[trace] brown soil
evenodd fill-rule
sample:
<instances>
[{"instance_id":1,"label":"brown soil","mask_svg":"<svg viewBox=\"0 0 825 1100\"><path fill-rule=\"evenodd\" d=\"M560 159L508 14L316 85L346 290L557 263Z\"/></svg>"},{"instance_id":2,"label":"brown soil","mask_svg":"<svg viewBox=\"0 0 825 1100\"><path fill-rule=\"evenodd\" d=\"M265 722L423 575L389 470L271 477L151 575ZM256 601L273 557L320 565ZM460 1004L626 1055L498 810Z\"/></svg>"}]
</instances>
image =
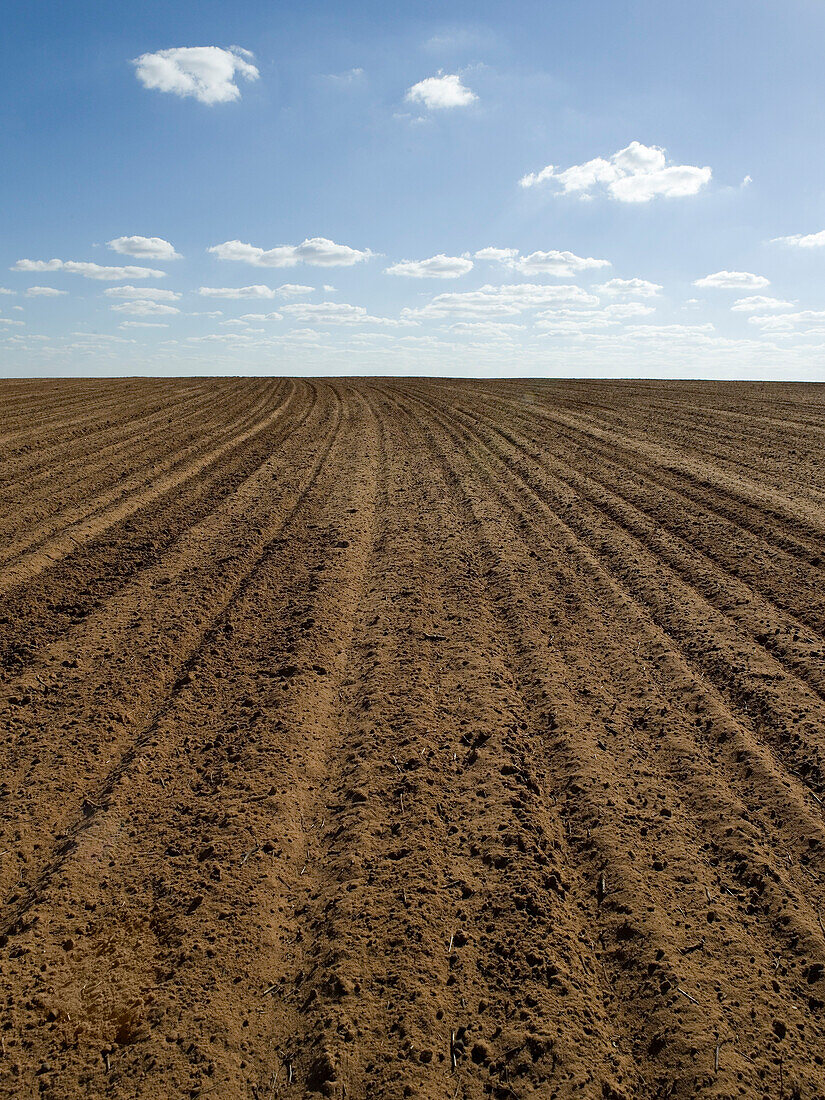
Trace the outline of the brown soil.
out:
<instances>
[{"instance_id":1,"label":"brown soil","mask_svg":"<svg viewBox=\"0 0 825 1100\"><path fill-rule=\"evenodd\" d=\"M0 880L0 1097L251 1100L321 1096L344 1098L823 1098L825 1082L825 389L761 384L239 380L2 382L0 386Z\"/></svg>"}]
</instances>

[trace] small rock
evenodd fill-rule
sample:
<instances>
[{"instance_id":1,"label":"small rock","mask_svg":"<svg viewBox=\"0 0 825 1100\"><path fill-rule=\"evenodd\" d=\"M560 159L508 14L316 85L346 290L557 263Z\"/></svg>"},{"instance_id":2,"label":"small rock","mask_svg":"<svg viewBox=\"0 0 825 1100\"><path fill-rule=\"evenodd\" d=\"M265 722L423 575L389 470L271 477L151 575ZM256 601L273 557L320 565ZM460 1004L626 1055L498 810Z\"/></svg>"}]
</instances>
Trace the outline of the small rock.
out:
<instances>
[{"instance_id":1,"label":"small rock","mask_svg":"<svg viewBox=\"0 0 825 1100\"><path fill-rule=\"evenodd\" d=\"M484 1041L480 1040L473 1045L471 1052L471 1059L476 1064L482 1064L488 1062L491 1058L491 1051L488 1045Z\"/></svg>"}]
</instances>

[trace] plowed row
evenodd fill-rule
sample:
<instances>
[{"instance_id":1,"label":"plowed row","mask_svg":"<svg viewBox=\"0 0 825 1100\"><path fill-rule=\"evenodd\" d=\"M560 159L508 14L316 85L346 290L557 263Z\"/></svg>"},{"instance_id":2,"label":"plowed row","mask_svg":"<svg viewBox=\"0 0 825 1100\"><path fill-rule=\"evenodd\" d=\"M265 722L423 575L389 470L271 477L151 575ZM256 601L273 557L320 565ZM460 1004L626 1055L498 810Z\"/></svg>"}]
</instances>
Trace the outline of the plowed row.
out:
<instances>
[{"instance_id":1,"label":"plowed row","mask_svg":"<svg viewBox=\"0 0 825 1100\"><path fill-rule=\"evenodd\" d=\"M802 384L189 380L0 383L0 999L0 1097L267 1100L308 1096L475 1098L825 1098L825 394Z\"/></svg>"}]
</instances>

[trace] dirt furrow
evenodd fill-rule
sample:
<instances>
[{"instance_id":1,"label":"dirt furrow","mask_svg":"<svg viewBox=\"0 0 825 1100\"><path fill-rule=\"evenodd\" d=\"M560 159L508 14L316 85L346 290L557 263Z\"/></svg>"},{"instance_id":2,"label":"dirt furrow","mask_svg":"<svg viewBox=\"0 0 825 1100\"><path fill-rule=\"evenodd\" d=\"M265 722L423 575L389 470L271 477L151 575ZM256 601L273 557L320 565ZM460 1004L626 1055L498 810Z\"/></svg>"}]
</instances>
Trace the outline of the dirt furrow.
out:
<instances>
[{"instance_id":1,"label":"dirt furrow","mask_svg":"<svg viewBox=\"0 0 825 1100\"><path fill-rule=\"evenodd\" d=\"M18 691L3 705L6 764L0 795L1 834L10 844L0 872L0 881L13 892L7 904L25 904L31 890L62 844L73 815L80 821L96 808L120 757L127 756L136 741L143 738L185 674L187 663L208 641L213 624L259 566L290 510L311 482L334 427L336 405L323 403L303 436L296 429L287 454L274 456L243 481L222 508L191 529L159 563L143 571L123 590L106 601L80 628L39 654L34 667L5 686ZM44 794L49 791L65 793L62 803ZM56 725L63 731L56 742L50 737ZM271 489L275 479L283 481L277 492ZM44 832L57 840L44 843Z\"/></svg>"},{"instance_id":2,"label":"dirt furrow","mask_svg":"<svg viewBox=\"0 0 825 1100\"><path fill-rule=\"evenodd\" d=\"M790 979L797 990L803 991L806 986L801 978L807 965L806 956L811 951L815 959L821 950L821 938L816 923L816 912L811 910L805 901L805 892L810 893L812 884L808 882L803 882L801 891L794 898L794 892L785 881L779 891L771 891L765 879L765 871L776 878L770 850L759 846L755 852L746 850L753 842L754 833L750 826L746 826L748 830L729 828L728 836L738 833L738 848L723 842L721 847L726 850L728 868L749 885L757 884L758 889L754 890L749 902L748 911L755 914L760 904L760 898L766 892L773 895L765 923L772 929L776 924L781 931L783 925L793 925L785 939L793 954L797 956L797 961ZM717 801L715 805L710 800L703 806L705 819L711 822L717 819L724 821L726 817L734 824L741 814L736 812L736 805L731 806L723 791L721 798L717 795ZM715 921L719 919L720 901L723 908L727 896L733 896L729 886L725 886L724 880L714 882L714 876L711 872L709 877L704 884L709 907L711 897L710 890L718 891L720 885L725 892L725 897L718 899L714 897L715 908L708 908ZM654 716L657 712L656 700L652 697L644 709L636 707L632 729L642 728L651 722L658 728L659 720L650 718L651 710ZM624 851L628 841L626 833L630 831L626 818L623 824L625 831L624 842L607 844L607 854L617 855ZM591 683L600 684L609 683L609 677L604 670L591 669L588 679ZM799 921L787 912L783 913L788 895L793 899L791 910L803 910L803 919ZM665 864L661 859L654 858L651 865L659 871L656 879L657 887L663 876ZM765 964L762 968L757 967L757 972L766 973L765 967L769 968L772 957L768 949L764 948L761 953ZM623 764L634 756L632 750L625 747L620 754L619 759ZM610 716L612 720L607 723L606 734L615 734L616 730L614 721L615 707ZM696 782L696 775L682 776L682 782L687 780L689 784L686 790L692 790ZM469 453L466 445L454 446L454 453L463 455ZM602 820L605 815L605 810L601 812L594 812L591 817L591 822ZM628 802L632 805L636 800L629 795L625 800L620 797L616 800L619 806ZM672 722L673 699L664 701L670 704L661 714L668 713ZM641 767L633 776L633 782L637 784L644 773ZM752 1039L755 1049L763 1041L758 1032ZM607 735L599 746L603 751L613 738ZM715 718L725 719L724 709L717 707ZM561 627L561 637L571 637L571 630ZM645 847L646 841L634 839L633 847ZM594 638L591 643L596 648L601 649L604 645L604 640L599 644ZM688 744L690 744L690 727L696 719L692 719L687 723L688 735ZM639 897L638 889L630 889L627 895ZM763 1019L762 1026L767 1034L770 1030L770 1025ZM728 811L719 817L720 806L724 807L726 802ZM812 843L821 844L821 837L811 836ZM722 835L721 830L716 830L714 834L717 842ZM687 681L685 687L691 688L688 676L682 676L683 680ZM645 942L650 943L650 931L645 936ZM700 846L687 844L688 851ZM586 626L582 623L580 629L588 634ZM627 655L621 667L628 667ZM613 701L621 696L619 687ZM672 850L678 846L671 844L664 844ZM636 722L640 717L641 710L641 726L637 727ZM638 636L639 630L639 623L634 624ZM673 674L672 667L668 673L668 680ZM754 951L754 944L750 943L748 949ZM642 798L642 805L647 804L647 798ZM690 878L683 881L693 881L695 873ZM643 835L649 827L644 825ZM591 694L593 689L587 689L587 694ZM668 822L672 813L668 810ZM712 713L714 708L710 707L708 712ZM700 710L705 711L705 703ZM712 1095L722 1095L714 1091ZM657 801L662 797L659 792ZM685 754L685 760L691 758ZM616 778L611 779L612 786ZM679 795L677 787L677 805ZM694 1095L691 1091L685 1095ZM702 808L700 799L698 806ZM726 734L720 739L725 740ZM594 756L599 757L598 751ZM706 780L705 787L709 786Z\"/></svg>"},{"instance_id":3,"label":"dirt furrow","mask_svg":"<svg viewBox=\"0 0 825 1100\"><path fill-rule=\"evenodd\" d=\"M728 609L719 610L699 592L664 563L668 557L652 554L623 522L614 523L587 497L560 491L558 477L543 478L534 466L520 468L524 447L515 448L505 434L493 427L488 429L496 438L492 445L501 460L508 463L538 501L563 516L566 524L645 606L670 636L683 639L692 658L727 697L729 705L738 710L756 709L765 737L774 734L773 744L794 775L803 775L817 793L822 785L821 730L825 724L825 714L816 667L808 674L817 678L811 686L798 682L799 670L793 672L766 653L764 612L749 597L744 611L738 609L734 618ZM741 620L747 625L750 612L754 642L740 636ZM820 639L808 639L816 648Z\"/></svg>"},{"instance_id":4,"label":"dirt furrow","mask_svg":"<svg viewBox=\"0 0 825 1100\"><path fill-rule=\"evenodd\" d=\"M25 537L8 542L1 559L0 596L22 581L29 579L72 550L98 536L109 527L206 470L219 464L225 456L268 427L284 413L280 402L271 402L265 394L251 408L244 411L235 424L230 421L226 428L204 442L197 441L184 446L167 458L157 459L136 474L118 478L116 484L104 490L91 499L51 516L46 522L31 528Z\"/></svg>"},{"instance_id":5,"label":"dirt furrow","mask_svg":"<svg viewBox=\"0 0 825 1100\"><path fill-rule=\"evenodd\" d=\"M823 1100L825 1096L825 625L818 556L825 553L825 478L816 443L825 427L823 391L811 386L641 382L200 379L0 383L0 527L8 560L0 572L0 1032L0 1096L15 1100L205 1100L583 1098L598 1100Z\"/></svg>"},{"instance_id":6,"label":"dirt furrow","mask_svg":"<svg viewBox=\"0 0 825 1100\"><path fill-rule=\"evenodd\" d=\"M212 425L226 425L226 417L233 402L240 398L248 403L249 394L237 385L204 390L164 402L160 399L151 404L142 401L139 406L127 406L119 419L111 418L98 431L91 427L80 439L64 440L51 447L39 447L24 460L3 462L3 482L0 486L0 518L6 521L6 509L38 493L38 487L48 480L51 488L60 487L61 494L84 483L100 469L102 477L109 476L118 463L134 464L133 450L137 447L142 451L160 440L178 434L180 423L186 423L192 433L207 433ZM97 462L90 468L89 454L92 449Z\"/></svg>"}]
</instances>

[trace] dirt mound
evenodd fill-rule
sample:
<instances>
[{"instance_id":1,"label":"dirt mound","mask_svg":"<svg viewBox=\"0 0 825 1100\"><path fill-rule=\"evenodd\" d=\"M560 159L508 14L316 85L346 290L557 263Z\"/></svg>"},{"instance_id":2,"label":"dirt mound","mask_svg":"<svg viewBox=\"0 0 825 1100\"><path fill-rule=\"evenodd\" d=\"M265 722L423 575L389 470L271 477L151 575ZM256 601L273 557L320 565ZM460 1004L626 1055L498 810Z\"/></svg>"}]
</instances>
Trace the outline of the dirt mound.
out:
<instances>
[{"instance_id":1,"label":"dirt mound","mask_svg":"<svg viewBox=\"0 0 825 1100\"><path fill-rule=\"evenodd\" d=\"M309 1096L459 1098L825 1097L825 391L814 386L765 384L239 380L0 382L0 881L4 897L0 935L0 1097L256 1100Z\"/></svg>"}]
</instances>

